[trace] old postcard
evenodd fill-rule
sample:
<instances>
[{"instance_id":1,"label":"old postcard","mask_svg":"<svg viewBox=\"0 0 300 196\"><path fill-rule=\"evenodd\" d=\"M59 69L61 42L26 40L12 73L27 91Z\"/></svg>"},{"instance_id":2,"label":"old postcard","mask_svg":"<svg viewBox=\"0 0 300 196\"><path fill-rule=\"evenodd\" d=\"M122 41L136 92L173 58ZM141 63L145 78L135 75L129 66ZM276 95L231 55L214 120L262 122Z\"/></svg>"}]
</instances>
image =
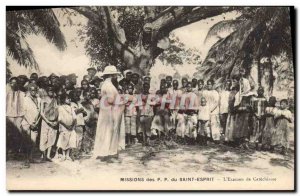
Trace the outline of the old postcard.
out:
<instances>
[{"instance_id":1,"label":"old postcard","mask_svg":"<svg viewBox=\"0 0 300 196\"><path fill-rule=\"evenodd\" d=\"M61 8L23 7L6 7L6 154L7 190L19 190L199 190L221 191L226 190L276 190L295 191L295 95L293 41L295 17L293 7L155 6L74 6Z\"/></svg>"}]
</instances>

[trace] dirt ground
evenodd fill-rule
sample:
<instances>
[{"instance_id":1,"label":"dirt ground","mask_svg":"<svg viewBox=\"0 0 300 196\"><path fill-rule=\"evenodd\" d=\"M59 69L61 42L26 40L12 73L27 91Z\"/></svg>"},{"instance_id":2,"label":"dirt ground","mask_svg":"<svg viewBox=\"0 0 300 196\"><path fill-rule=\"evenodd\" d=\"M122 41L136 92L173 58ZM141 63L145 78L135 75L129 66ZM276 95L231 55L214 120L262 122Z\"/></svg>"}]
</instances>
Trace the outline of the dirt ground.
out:
<instances>
[{"instance_id":1,"label":"dirt ground","mask_svg":"<svg viewBox=\"0 0 300 196\"><path fill-rule=\"evenodd\" d=\"M199 176L205 176L209 175L218 176L237 176L254 175L258 174L261 176L284 175L293 177L294 173L294 160L293 141L288 154L284 156L278 153L272 153L263 151L247 150L220 145L198 146L181 145L175 146L166 146L144 147L139 143L125 150L121 151L119 157L121 163L104 163L87 156L73 162L69 161L62 162L58 160L52 162L31 164L30 168L25 168L20 160L13 159L7 160L7 179L8 187L14 187L24 182L31 182L26 185L39 186L42 184L47 187L48 182L56 182L62 178L65 183L70 179L75 180L77 179L85 182L98 175L102 177L105 176L109 177L116 175L126 177L141 177L157 175L170 175L174 174L183 176L196 174ZM54 186L49 189L55 189Z\"/></svg>"}]
</instances>

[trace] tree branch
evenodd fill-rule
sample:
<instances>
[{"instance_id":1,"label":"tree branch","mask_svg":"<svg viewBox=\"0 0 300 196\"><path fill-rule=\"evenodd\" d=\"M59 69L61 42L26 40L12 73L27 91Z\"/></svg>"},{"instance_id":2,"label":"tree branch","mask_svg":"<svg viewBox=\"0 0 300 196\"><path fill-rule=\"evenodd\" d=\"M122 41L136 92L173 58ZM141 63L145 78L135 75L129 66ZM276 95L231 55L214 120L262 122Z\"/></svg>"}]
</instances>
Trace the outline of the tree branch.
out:
<instances>
[{"instance_id":1,"label":"tree branch","mask_svg":"<svg viewBox=\"0 0 300 196\"><path fill-rule=\"evenodd\" d=\"M151 23L152 26L154 30L158 32L158 36L160 34L166 34L177 28L179 28L187 25L201 20L204 19L216 16L226 12L232 11L238 9L235 7L208 7L202 6L204 7L174 7L173 9L169 8L166 9L160 17L156 18L156 20Z\"/></svg>"},{"instance_id":2,"label":"tree branch","mask_svg":"<svg viewBox=\"0 0 300 196\"><path fill-rule=\"evenodd\" d=\"M71 9L86 17L88 19L95 22L98 22L100 18L99 17L96 13L95 10L97 8L87 7L69 7L69 9Z\"/></svg>"}]
</instances>

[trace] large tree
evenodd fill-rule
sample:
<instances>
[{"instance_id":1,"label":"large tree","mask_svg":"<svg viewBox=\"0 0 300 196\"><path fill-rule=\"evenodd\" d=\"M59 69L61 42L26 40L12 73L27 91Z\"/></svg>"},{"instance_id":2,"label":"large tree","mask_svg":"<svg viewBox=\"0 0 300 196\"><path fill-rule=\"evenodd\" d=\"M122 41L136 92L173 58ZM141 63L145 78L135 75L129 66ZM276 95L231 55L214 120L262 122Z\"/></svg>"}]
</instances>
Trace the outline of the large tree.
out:
<instances>
[{"instance_id":1,"label":"large tree","mask_svg":"<svg viewBox=\"0 0 300 196\"><path fill-rule=\"evenodd\" d=\"M104 62L109 62L122 65L120 69L130 68L144 74L149 72L155 58L168 48L169 44L169 38L170 32L176 29L201 20L212 17L237 9L234 7L181 7L151 7L147 6L143 7L102 7L71 7L64 11L71 12L75 11L89 19L83 34L87 37L86 46L87 53L91 58L92 64L99 65Z\"/></svg>"}]
</instances>

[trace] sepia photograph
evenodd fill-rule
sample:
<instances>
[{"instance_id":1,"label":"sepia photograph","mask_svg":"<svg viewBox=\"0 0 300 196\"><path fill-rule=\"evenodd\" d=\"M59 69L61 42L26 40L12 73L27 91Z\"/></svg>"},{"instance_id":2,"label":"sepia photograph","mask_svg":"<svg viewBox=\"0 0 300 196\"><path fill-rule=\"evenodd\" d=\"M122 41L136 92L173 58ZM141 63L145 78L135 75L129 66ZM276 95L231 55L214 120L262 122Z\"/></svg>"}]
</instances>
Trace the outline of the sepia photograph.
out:
<instances>
[{"instance_id":1,"label":"sepia photograph","mask_svg":"<svg viewBox=\"0 0 300 196\"><path fill-rule=\"evenodd\" d=\"M102 6L21 7L6 6L6 77L6 129L6 190L11 191L239 191L295 191L296 172L296 152L295 47L295 8L286 6Z\"/></svg>"}]
</instances>

